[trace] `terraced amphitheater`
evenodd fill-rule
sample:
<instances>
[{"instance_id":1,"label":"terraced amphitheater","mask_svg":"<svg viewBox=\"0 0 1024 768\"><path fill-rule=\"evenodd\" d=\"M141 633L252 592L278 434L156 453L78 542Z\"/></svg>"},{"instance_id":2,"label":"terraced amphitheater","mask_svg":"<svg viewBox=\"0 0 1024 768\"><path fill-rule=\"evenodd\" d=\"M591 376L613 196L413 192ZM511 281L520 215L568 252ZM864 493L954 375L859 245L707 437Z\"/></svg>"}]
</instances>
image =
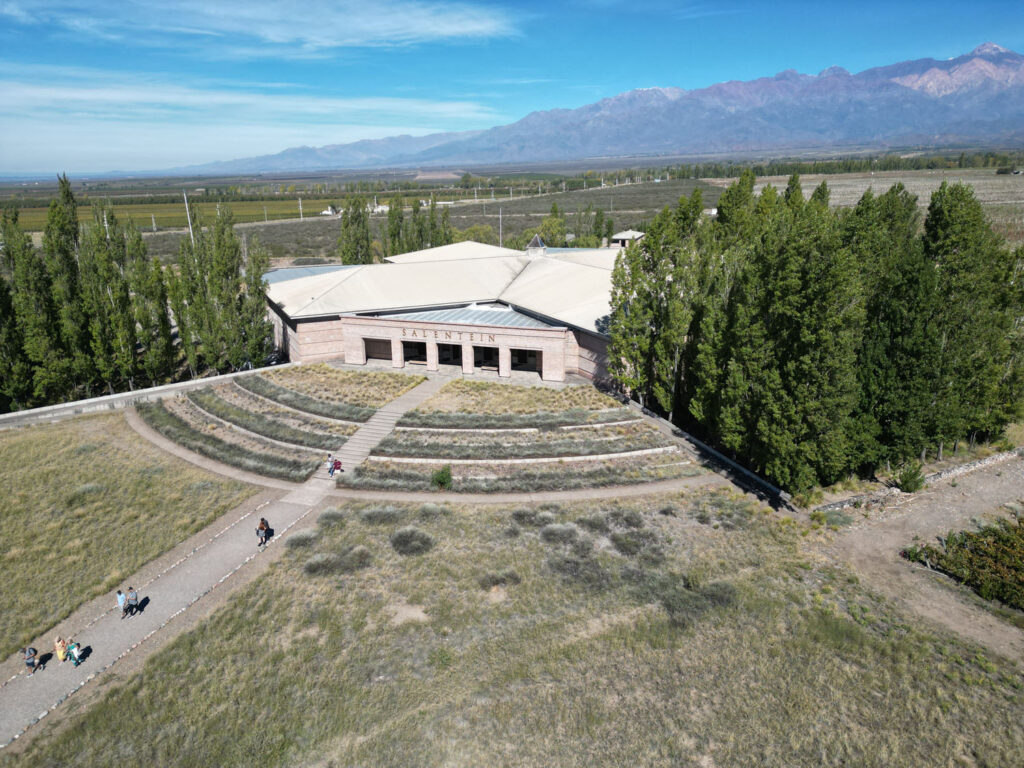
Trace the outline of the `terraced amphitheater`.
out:
<instances>
[{"instance_id":1,"label":"terraced amphitheater","mask_svg":"<svg viewBox=\"0 0 1024 768\"><path fill-rule=\"evenodd\" d=\"M424 381L421 377L372 372L353 373L321 365L270 371L182 394L174 398L137 406L137 410L148 425L180 446L213 460L248 472L296 482L306 480L322 465L324 454L337 452L381 406Z\"/></svg>"},{"instance_id":2,"label":"terraced amphitheater","mask_svg":"<svg viewBox=\"0 0 1024 768\"><path fill-rule=\"evenodd\" d=\"M424 377L385 372L345 371L324 363L262 372L137 408L150 427L189 451L242 470L293 482L305 481L320 467L327 452L344 457L347 471L336 476L339 489L424 492L438 489L474 493L526 493L637 484L701 475L708 470L673 437L592 386L528 387L486 381L432 380L433 393L417 407L405 412L393 404L424 382Z\"/></svg>"}]
</instances>

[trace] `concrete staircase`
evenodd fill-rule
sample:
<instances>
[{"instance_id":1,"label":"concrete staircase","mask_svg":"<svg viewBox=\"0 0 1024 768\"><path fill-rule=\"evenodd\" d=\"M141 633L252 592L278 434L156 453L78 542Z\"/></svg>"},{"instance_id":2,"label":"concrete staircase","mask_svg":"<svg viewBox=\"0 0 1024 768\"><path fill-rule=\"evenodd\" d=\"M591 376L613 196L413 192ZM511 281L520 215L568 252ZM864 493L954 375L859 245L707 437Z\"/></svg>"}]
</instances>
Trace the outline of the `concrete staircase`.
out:
<instances>
[{"instance_id":1,"label":"concrete staircase","mask_svg":"<svg viewBox=\"0 0 1024 768\"><path fill-rule=\"evenodd\" d=\"M354 434L344 444L336 456L341 459L343 469L347 472L351 472L369 456L371 450L393 431L397 422L407 411L412 410L438 391L446 383L446 379L438 377L428 379L411 390L383 406Z\"/></svg>"}]
</instances>

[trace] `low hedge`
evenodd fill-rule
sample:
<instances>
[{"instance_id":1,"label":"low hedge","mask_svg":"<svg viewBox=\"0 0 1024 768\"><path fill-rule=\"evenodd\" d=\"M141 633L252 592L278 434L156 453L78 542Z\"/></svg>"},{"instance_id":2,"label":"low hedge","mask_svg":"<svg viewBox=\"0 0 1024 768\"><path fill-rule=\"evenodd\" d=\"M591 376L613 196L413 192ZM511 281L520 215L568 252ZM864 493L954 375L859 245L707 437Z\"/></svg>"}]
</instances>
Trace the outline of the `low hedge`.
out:
<instances>
[{"instance_id":1,"label":"low hedge","mask_svg":"<svg viewBox=\"0 0 1024 768\"><path fill-rule=\"evenodd\" d=\"M202 455L240 469L267 476L293 481L305 481L321 464L320 457L311 457L305 460L288 458L275 455L258 453L238 445L232 444L196 430L176 415L168 411L162 402L136 404L136 410L148 425L177 444Z\"/></svg>"},{"instance_id":2,"label":"low hedge","mask_svg":"<svg viewBox=\"0 0 1024 768\"><path fill-rule=\"evenodd\" d=\"M250 392L291 408L308 413L333 419L355 422L365 422L375 413L377 409L361 406L357 406L344 403L332 403L321 401L278 385L257 374L256 375L239 377L234 381L237 385Z\"/></svg>"},{"instance_id":3,"label":"low hedge","mask_svg":"<svg viewBox=\"0 0 1024 768\"><path fill-rule=\"evenodd\" d=\"M545 412L530 414L491 414L448 412L427 412L415 410L407 413L398 421L398 426L419 427L442 429L473 429L556 428L562 426L605 423L638 419L636 413L627 407L606 411L596 412L583 409L574 409L557 413Z\"/></svg>"},{"instance_id":4,"label":"low hedge","mask_svg":"<svg viewBox=\"0 0 1024 768\"><path fill-rule=\"evenodd\" d=\"M306 447L315 450L337 450L345 441L344 437L310 430L308 431L295 428L259 413L246 410L225 400L208 388L189 392L187 397L198 407L223 420L261 436Z\"/></svg>"}]
</instances>

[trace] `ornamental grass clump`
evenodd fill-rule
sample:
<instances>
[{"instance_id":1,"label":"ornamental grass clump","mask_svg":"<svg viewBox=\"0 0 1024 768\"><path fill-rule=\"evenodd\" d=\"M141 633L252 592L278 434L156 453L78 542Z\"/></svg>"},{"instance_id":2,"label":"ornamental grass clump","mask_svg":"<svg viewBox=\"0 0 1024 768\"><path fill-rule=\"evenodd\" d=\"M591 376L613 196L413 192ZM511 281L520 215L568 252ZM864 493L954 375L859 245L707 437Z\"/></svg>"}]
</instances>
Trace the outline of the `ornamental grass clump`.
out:
<instances>
[{"instance_id":1,"label":"ornamental grass clump","mask_svg":"<svg viewBox=\"0 0 1024 768\"><path fill-rule=\"evenodd\" d=\"M393 506L390 505L382 507L374 507L364 510L360 514L360 519L367 524L377 525L396 524L405 519L406 515L406 510Z\"/></svg>"},{"instance_id":2,"label":"ornamental grass clump","mask_svg":"<svg viewBox=\"0 0 1024 768\"><path fill-rule=\"evenodd\" d=\"M549 543L569 543L576 540L579 535L579 531L576 525L569 523L564 524L550 523L541 527L540 534L541 539Z\"/></svg>"},{"instance_id":3,"label":"ornamental grass clump","mask_svg":"<svg viewBox=\"0 0 1024 768\"><path fill-rule=\"evenodd\" d=\"M327 509L318 516L317 520L317 524L322 527L340 526L344 524L345 520L345 513L337 508L333 507Z\"/></svg>"},{"instance_id":4,"label":"ornamental grass clump","mask_svg":"<svg viewBox=\"0 0 1024 768\"><path fill-rule=\"evenodd\" d=\"M361 545L345 547L341 552L317 553L307 560L303 568L307 575L330 575L348 573L367 567L372 563L372 555L366 547Z\"/></svg>"},{"instance_id":5,"label":"ornamental grass clump","mask_svg":"<svg viewBox=\"0 0 1024 768\"><path fill-rule=\"evenodd\" d=\"M314 544L318 537L318 532L313 529L305 529L292 533L286 540L286 546L290 549L308 548Z\"/></svg>"},{"instance_id":6,"label":"ornamental grass clump","mask_svg":"<svg viewBox=\"0 0 1024 768\"><path fill-rule=\"evenodd\" d=\"M489 590L496 586L502 586L517 585L521 583L521 578L513 569L506 569L499 572L489 572L480 577L478 581L481 588L485 590Z\"/></svg>"},{"instance_id":7,"label":"ornamental grass clump","mask_svg":"<svg viewBox=\"0 0 1024 768\"><path fill-rule=\"evenodd\" d=\"M418 513L421 520L431 520L443 516L451 514L452 509L445 505L440 505L432 503L425 503L419 508Z\"/></svg>"},{"instance_id":8,"label":"ornamental grass clump","mask_svg":"<svg viewBox=\"0 0 1024 768\"><path fill-rule=\"evenodd\" d=\"M390 538L390 542L395 551L400 554L408 556L424 554L434 547L435 541L431 535L413 526L407 526L395 532Z\"/></svg>"}]
</instances>

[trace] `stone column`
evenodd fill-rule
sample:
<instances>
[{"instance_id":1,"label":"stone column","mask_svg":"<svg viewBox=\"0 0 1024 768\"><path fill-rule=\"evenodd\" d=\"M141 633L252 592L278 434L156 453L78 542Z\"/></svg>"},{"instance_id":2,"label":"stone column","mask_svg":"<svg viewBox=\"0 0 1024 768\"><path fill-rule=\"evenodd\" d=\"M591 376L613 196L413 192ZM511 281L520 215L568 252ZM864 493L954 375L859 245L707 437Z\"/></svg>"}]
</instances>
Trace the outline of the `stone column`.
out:
<instances>
[{"instance_id":1,"label":"stone column","mask_svg":"<svg viewBox=\"0 0 1024 768\"><path fill-rule=\"evenodd\" d=\"M426 344L426 371L439 371L438 358L438 343L429 341Z\"/></svg>"},{"instance_id":2,"label":"stone column","mask_svg":"<svg viewBox=\"0 0 1024 768\"><path fill-rule=\"evenodd\" d=\"M560 344L548 346L543 349L542 369L541 376L542 380L549 381L564 381L566 377L565 372L565 355L563 346L560 342Z\"/></svg>"},{"instance_id":3,"label":"stone column","mask_svg":"<svg viewBox=\"0 0 1024 768\"><path fill-rule=\"evenodd\" d=\"M402 341L398 339L391 339L392 359L392 366L395 368L404 368L404 350Z\"/></svg>"},{"instance_id":4,"label":"stone column","mask_svg":"<svg viewBox=\"0 0 1024 768\"><path fill-rule=\"evenodd\" d=\"M474 349L472 344L462 343L462 369L464 374L472 374L475 372L474 357Z\"/></svg>"},{"instance_id":5,"label":"stone column","mask_svg":"<svg viewBox=\"0 0 1024 768\"><path fill-rule=\"evenodd\" d=\"M499 377L511 377L511 349L507 346L501 346L499 349L499 360L498 371Z\"/></svg>"}]
</instances>

